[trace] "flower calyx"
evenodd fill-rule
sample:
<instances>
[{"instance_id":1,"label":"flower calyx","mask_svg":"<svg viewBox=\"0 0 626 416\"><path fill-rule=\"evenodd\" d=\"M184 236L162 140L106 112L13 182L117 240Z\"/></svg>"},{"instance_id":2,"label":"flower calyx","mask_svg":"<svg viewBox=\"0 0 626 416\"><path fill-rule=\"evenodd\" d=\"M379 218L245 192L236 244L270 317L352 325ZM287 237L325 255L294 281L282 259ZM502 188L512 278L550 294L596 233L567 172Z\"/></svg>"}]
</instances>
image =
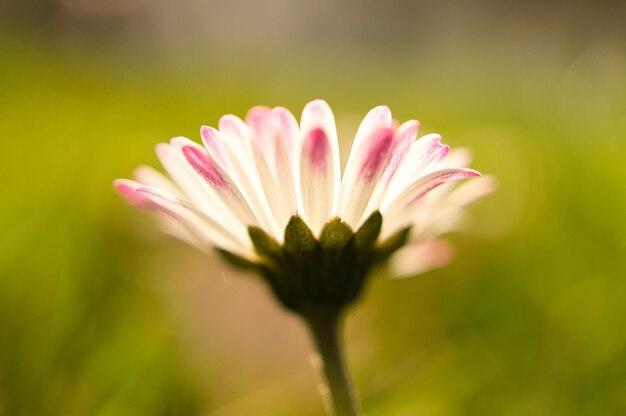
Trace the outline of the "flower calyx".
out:
<instances>
[{"instance_id":1,"label":"flower calyx","mask_svg":"<svg viewBox=\"0 0 626 416\"><path fill-rule=\"evenodd\" d=\"M385 262L394 252L405 244L411 227L404 228L383 241L379 241L382 224L382 215L376 210L356 231L338 217L334 217L325 224L318 239L298 214L291 217L285 229L284 241L282 245L258 227L248 227L249 235L258 256L256 260L245 259L225 250L218 250L224 259L238 268L254 270L264 278L283 305L296 313L303 314L307 311L321 307L330 307L342 310L358 299L373 268Z\"/></svg>"}]
</instances>

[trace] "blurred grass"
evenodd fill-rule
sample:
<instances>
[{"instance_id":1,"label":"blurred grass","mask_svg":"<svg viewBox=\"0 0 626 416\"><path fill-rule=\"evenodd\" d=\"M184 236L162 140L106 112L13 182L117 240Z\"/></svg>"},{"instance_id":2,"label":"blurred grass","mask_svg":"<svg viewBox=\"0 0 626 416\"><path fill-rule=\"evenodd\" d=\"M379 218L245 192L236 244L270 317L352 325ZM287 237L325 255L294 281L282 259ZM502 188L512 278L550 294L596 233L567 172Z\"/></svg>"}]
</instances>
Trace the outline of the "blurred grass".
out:
<instances>
[{"instance_id":1,"label":"blurred grass","mask_svg":"<svg viewBox=\"0 0 626 416\"><path fill-rule=\"evenodd\" d=\"M183 320L167 306L168 297L160 294L162 280L186 278L166 275L170 270L188 270L207 279L218 279L222 267L151 231L149 221L127 208L111 190L111 179L127 176L138 163L157 165L152 146L179 134L195 139L200 124L214 125L222 113L243 114L252 104L285 105L297 114L309 99L326 98L336 111L341 131L351 135L365 111L381 102L391 107L397 120L419 117L423 132L440 131L447 143L471 147L476 157L474 167L499 177L500 191L472 210L471 233L452 236L459 255L451 266L414 279L398 281L377 279L349 322L349 351L365 412L369 415L589 415L626 413L626 216L626 58L622 51L594 47L564 60L505 56L432 56L429 60L307 51L285 59L279 55L260 58L132 56L4 37L0 44L0 117L3 184L0 251L0 414L12 415L295 414L321 414L314 380L295 381L287 375L312 372L304 362L267 376L262 369L235 365L249 354L259 362L270 361L281 347L272 335L232 352L218 340L233 336L227 331L210 334L207 355L200 363L191 358L179 329ZM214 315L236 326L255 320L254 305L243 309L241 316L222 317L215 305L206 304L200 321ZM237 387L234 372L256 374L257 380L276 381L274 388L256 381ZM196 271L182 264L190 259L201 268ZM225 374L220 361L234 363Z\"/></svg>"}]
</instances>

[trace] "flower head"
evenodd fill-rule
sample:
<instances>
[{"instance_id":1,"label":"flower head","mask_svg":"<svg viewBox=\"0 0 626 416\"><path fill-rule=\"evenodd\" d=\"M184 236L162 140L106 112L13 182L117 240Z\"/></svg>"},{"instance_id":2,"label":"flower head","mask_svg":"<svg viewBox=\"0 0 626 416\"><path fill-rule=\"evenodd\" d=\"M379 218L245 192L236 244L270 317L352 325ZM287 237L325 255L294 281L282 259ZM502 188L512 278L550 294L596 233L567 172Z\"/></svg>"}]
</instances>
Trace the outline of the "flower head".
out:
<instances>
[{"instance_id":1,"label":"flower head","mask_svg":"<svg viewBox=\"0 0 626 416\"><path fill-rule=\"evenodd\" d=\"M407 261L392 262L400 273L407 274L444 263L448 251L438 238L456 227L463 207L492 189L489 177L472 180L460 187L452 182L481 176L477 171L466 168L468 157L465 151L451 153L438 134L430 134L417 139L419 122L412 120L397 126L388 107L378 106L367 114L357 132L342 176L334 114L326 102L317 99L305 105L299 125L291 112L283 108L253 107L244 120L227 114L219 120L219 129L203 126L200 130L203 146L181 136L156 147L157 155L170 178L149 167L138 167L134 180L118 179L114 186L130 203L153 211L167 232L205 251L215 249L234 264L255 269L265 277L284 304L293 309L300 309L302 296L309 302L349 303L356 297L370 268L394 254Z\"/></svg>"}]
</instances>

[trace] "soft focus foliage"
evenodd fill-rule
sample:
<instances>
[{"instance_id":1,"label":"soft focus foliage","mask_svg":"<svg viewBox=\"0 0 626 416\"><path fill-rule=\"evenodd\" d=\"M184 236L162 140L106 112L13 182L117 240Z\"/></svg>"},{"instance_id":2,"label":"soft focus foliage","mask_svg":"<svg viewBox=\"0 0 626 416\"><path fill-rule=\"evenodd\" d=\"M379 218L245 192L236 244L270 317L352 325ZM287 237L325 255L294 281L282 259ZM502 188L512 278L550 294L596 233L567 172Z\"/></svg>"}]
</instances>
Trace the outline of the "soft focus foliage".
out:
<instances>
[{"instance_id":1,"label":"soft focus foliage","mask_svg":"<svg viewBox=\"0 0 626 416\"><path fill-rule=\"evenodd\" d=\"M444 50L430 52L428 60L402 53L359 54L336 50L242 56L197 54L183 57L134 53L7 35L0 38L0 120L3 183L0 250L0 415L96 415L215 414L318 415L322 411L315 374L309 363L309 341L295 319L279 310L256 279L246 277L153 230L146 217L127 208L111 188L111 179L128 175L139 162L157 165L151 147L180 133L197 141L200 124L214 125L222 113L242 114L253 104L283 105L297 111L311 98L323 97L335 108L345 151L361 115L376 104L390 105L399 121L416 116L422 121L421 133L441 132L446 143L473 148L475 168L499 177L499 191L470 210L469 233L451 236L458 256L451 266L413 279L389 281L378 275L348 322L347 346L363 406L367 415L593 415L626 413L626 146L626 56L623 49L592 42L555 58L539 44L519 55L513 50L469 54L460 43L454 56Z\"/></svg>"}]
</instances>

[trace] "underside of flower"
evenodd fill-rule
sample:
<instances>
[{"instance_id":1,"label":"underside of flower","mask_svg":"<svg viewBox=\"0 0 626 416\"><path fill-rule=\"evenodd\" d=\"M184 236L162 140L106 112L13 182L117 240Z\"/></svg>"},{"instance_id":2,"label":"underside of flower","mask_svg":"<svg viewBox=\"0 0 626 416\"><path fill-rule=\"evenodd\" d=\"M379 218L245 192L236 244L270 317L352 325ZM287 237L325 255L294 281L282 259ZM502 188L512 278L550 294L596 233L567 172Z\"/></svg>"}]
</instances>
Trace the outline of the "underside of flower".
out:
<instances>
[{"instance_id":1,"label":"underside of flower","mask_svg":"<svg viewBox=\"0 0 626 416\"><path fill-rule=\"evenodd\" d=\"M355 231L337 216L325 224L319 238L315 237L305 222L297 215L292 216L285 230L284 245L280 244L260 228L250 227L249 234L260 260L254 262L240 257L225 250L219 250L225 259L237 267L254 270L263 276L269 284L275 294L284 306L299 313L305 313L322 305L342 309L357 299L363 288L370 270L377 265L382 263L407 241L410 227L400 230L384 241L378 242L382 224L382 215L377 210Z\"/></svg>"},{"instance_id":2,"label":"underside of flower","mask_svg":"<svg viewBox=\"0 0 626 416\"><path fill-rule=\"evenodd\" d=\"M493 184L489 177L480 177L457 187L455 181L481 176L478 172L465 167L470 160L466 151L451 152L438 135L430 134L417 139L418 123L414 119L399 125L392 119L390 110L384 106L375 107L366 115L357 132L342 176L334 114L326 102L315 100L306 105L299 124L290 111L283 108L253 107L244 120L232 115L222 116L218 129L205 126L200 129L203 146L183 137L173 138L169 144L159 144L155 150L168 176L148 167L139 167L133 180L115 180L116 189L133 204L151 210L165 231L207 252L216 250L232 264L254 270L263 276L284 305L298 312L314 304L342 307L354 301L362 290L368 271L394 254L420 260L404 262L409 268L397 268L399 273L407 275L442 264L443 255L411 256L407 251L430 253L442 246L440 236L458 228L463 207L492 190Z\"/></svg>"}]
</instances>

